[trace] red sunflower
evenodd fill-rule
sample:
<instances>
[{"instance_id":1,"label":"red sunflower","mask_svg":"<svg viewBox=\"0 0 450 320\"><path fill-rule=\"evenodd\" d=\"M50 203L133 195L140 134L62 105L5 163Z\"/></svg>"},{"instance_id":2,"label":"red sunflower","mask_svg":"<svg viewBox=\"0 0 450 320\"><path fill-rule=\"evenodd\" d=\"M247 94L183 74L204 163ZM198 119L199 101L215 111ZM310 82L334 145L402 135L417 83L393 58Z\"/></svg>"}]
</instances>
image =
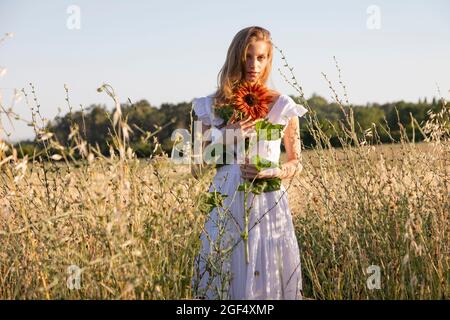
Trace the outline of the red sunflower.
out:
<instances>
[{"instance_id":1,"label":"red sunflower","mask_svg":"<svg viewBox=\"0 0 450 320\"><path fill-rule=\"evenodd\" d=\"M233 102L235 110L241 112L245 118L250 117L254 120L265 117L269 110L268 105L272 102L273 96L269 94L269 89L263 85L262 85L257 82L253 84L248 82L244 82L237 86L234 92L234 97ZM233 114L233 120L236 118Z\"/></svg>"}]
</instances>

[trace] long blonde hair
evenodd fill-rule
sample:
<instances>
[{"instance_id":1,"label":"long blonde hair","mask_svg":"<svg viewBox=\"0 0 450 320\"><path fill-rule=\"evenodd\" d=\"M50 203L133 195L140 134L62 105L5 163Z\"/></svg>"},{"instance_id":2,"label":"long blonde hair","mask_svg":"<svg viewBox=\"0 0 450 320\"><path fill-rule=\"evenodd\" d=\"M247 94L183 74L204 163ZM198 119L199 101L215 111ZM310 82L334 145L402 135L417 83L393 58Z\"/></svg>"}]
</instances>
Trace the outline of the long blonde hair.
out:
<instances>
[{"instance_id":1,"label":"long blonde hair","mask_svg":"<svg viewBox=\"0 0 450 320\"><path fill-rule=\"evenodd\" d=\"M259 82L265 85L269 77L272 67L273 49L270 32L262 27L256 26L251 26L241 30L236 34L231 43L228 50L226 60L218 75L218 90L212 95L216 106L227 104L231 101L234 86L243 80L245 76L246 57L248 48L250 44L260 40L265 41L268 45L268 62L260 77Z\"/></svg>"}]
</instances>

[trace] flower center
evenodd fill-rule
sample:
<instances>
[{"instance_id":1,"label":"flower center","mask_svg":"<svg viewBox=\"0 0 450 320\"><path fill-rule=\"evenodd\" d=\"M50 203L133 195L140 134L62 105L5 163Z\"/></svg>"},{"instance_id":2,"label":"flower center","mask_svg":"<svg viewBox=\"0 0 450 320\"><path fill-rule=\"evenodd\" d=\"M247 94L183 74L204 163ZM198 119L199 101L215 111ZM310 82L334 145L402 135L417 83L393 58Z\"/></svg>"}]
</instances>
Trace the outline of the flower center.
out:
<instances>
[{"instance_id":1,"label":"flower center","mask_svg":"<svg viewBox=\"0 0 450 320\"><path fill-rule=\"evenodd\" d=\"M252 106L256 103L257 99L254 95L250 94L249 94L244 97L245 102L250 106Z\"/></svg>"}]
</instances>

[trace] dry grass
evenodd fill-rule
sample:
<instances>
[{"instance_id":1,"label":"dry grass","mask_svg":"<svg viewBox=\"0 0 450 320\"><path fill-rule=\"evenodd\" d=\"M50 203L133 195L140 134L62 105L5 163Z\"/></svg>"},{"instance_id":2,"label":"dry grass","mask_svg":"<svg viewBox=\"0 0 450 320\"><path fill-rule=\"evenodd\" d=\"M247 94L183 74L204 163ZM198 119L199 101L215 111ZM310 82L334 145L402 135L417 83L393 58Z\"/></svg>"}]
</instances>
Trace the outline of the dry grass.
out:
<instances>
[{"instance_id":1,"label":"dry grass","mask_svg":"<svg viewBox=\"0 0 450 320\"><path fill-rule=\"evenodd\" d=\"M349 157L343 159L333 150L322 153L306 152L304 156L304 168L301 176L294 181L289 191L291 208L301 248L306 290L311 297L323 299L365 299L369 298L384 299L440 299L449 297L449 196L449 143L443 144L401 144L394 147L373 147L341 151ZM381 289L367 289L366 282L369 276L365 271L370 265L378 265L381 271Z\"/></svg>"},{"instance_id":2,"label":"dry grass","mask_svg":"<svg viewBox=\"0 0 450 320\"><path fill-rule=\"evenodd\" d=\"M30 164L18 182L3 169L1 186L0 263L0 296L7 299L28 298L70 299L75 298L107 298L182 299L191 297L190 287L193 259L199 247L197 239L205 218L197 209L199 195L207 189L210 174L200 182L190 177L188 168L174 165L166 159L160 158L150 162L133 159L119 160L98 159L68 171L59 165L45 169L41 163ZM350 298L444 298L449 296L448 277L449 230L448 216L449 170L448 157L443 157L448 150L448 143L445 149L410 145L396 146L399 165L392 165L385 146L352 150L354 161L335 160L334 151L304 152L303 170L289 188L289 200L300 244L306 297L339 299ZM382 271L381 290L367 290L365 270L371 264L379 265ZM71 264L81 267L81 290L69 290L67 269ZM43 170L47 170L48 187ZM378 160L366 161L374 155Z\"/></svg>"},{"instance_id":3,"label":"dry grass","mask_svg":"<svg viewBox=\"0 0 450 320\"><path fill-rule=\"evenodd\" d=\"M0 241L2 248L0 255L1 297L9 299L26 298L135 298L156 299L189 297L190 266L196 249L196 236L203 217L194 213L196 195L206 187L191 180L180 181L168 177L169 172L161 169L161 164L140 165L139 160L131 160L124 163L98 160L67 173L47 172L49 187L47 192L43 169L37 164L32 165L19 182L5 181L8 177L3 174L1 209ZM68 278L67 269L71 264L82 268L82 290L69 290L66 284Z\"/></svg>"},{"instance_id":4,"label":"dry grass","mask_svg":"<svg viewBox=\"0 0 450 320\"><path fill-rule=\"evenodd\" d=\"M199 236L207 214L200 212L200 197L207 189L214 172L210 171L199 180L193 179L187 166L174 166L167 157L155 157L150 161L137 159L127 144L127 127L118 108L112 121L117 129L111 156L106 158L83 140L76 127L72 128L73 147L62 148L52 135L35 129L46 147L45 151L58 150L57 160L19 159L16 151L7 157L6 151L12 147L0 141L0 299L68 299L91 298L122 299L187 299L192 297L190 282L193 272L193 260L199 249ZM347 144L342 149L320 148L303 152L303 170L296 178L285 182L301 251L305 298L319 299L449 299L449 158L448 109L444 102L442 112L421 128L427 137L427 143L415 144L402 140L397 146L382 146L365 143ZM368 290L366 268L375 264L381 269L381 289ZM74 275L68 268L73 265L81 268L80 289L70 289ZM308 126L326 147L327 139L322 136L313 118L308 117ZM70 161L75 150L81 154L83 161ZM103 89L117 102L117 97L106 85ZM354 140L350 119L347 137Z\"/></svg>"}]
</instances>

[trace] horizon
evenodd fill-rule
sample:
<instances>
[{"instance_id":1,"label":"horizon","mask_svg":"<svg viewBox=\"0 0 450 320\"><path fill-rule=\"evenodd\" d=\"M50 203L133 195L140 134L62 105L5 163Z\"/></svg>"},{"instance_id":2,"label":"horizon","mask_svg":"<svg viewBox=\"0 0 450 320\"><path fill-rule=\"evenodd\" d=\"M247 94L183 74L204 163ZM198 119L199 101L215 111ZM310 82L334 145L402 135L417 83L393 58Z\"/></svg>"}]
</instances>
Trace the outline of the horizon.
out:
<instances>
[{"instance_id":1,"label":"horizon","mask_svg":"<svg viewBox=\"0 0 450 320\"><path fill-rule=\"evenodd\" d=\"M388 104L394 104L402 102L407 103L418 104L420 99L420 102L425 103L431 104L434 98L439 101L440 97L434 95L429 101L427 97L425 97L422 100L420 97L418 101L409 101L403 100L387 101L383 103L373 102L368 102L364 105L349 104L350 107L373 107L373 104L377 104L381 106ZM164 102L157 106L152 104L146 99L138 99L135 103L145 101L150 105L148 106L156 108L160 111L163 104L170 104L175 105L185 103L190 103L190 101L183 101L176 103ZM8 137L2 140L8 143L16 144L20 142L27 142L35 140L35 135L29 137L17 140L8 139ZM83 109L85 111L90 108L96 106L105 107L108 111L112 112L114 108L104 103L94 103L89 105ZM319 97L325 99L327 102L327 104L337 104L335 100L329 99L318 94L313 92L306 100L308 100L314 97ZM298 99L299 95L291 94L291 96L297 97ZM121 102L121 107L128 103ZM67 115L70 112L68 111L63 116ZM50 120L53 121L57 118L56 117ZM344 105L345 108L348 105ZM80 110L76 110L77 111L82 111Z\"/></svg>"}]
</instances>

